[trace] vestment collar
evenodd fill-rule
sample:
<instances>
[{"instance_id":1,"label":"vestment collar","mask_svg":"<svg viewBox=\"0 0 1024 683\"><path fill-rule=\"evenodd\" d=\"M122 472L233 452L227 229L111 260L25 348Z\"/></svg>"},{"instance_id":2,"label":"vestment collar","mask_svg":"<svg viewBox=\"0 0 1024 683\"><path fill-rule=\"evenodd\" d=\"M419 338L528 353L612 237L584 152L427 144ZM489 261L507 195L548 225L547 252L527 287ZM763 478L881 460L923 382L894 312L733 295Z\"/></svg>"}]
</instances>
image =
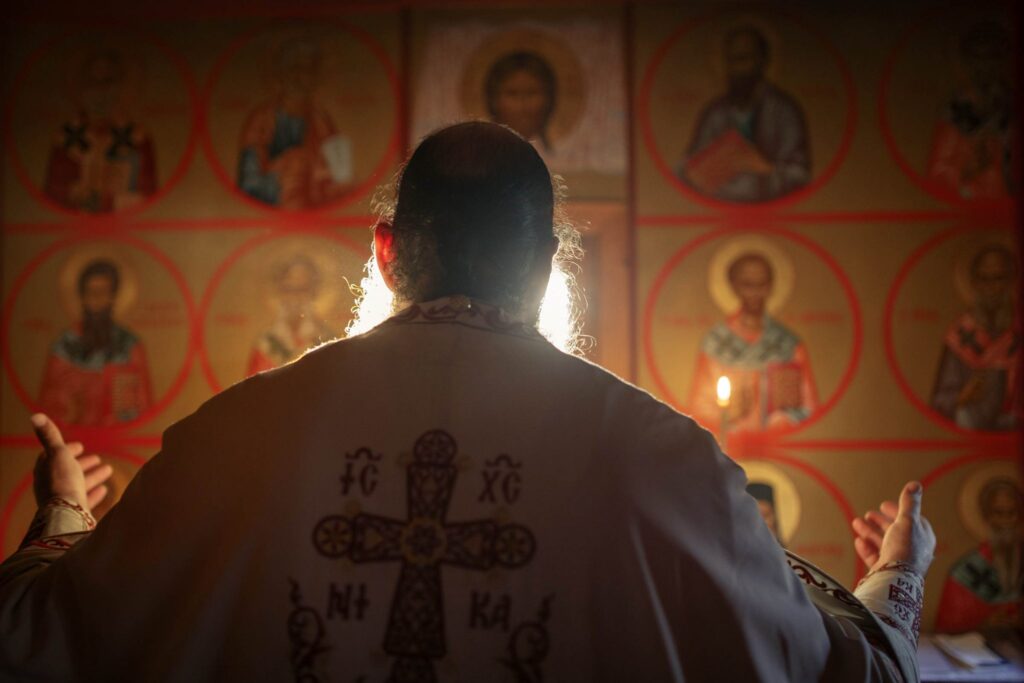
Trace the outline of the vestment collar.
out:
<instances>
[{"instance_id":1,"label":"vestment collar","mask_svg":"<svg viewBox=\"0 0 1024 683\"><path fill-rule=\"evenodd\" d=\"M405 324L456 324L536 340L544 340L543 336L537 331L536 327L498 307L483 301L460 295L439 298L431 301L414 303L408 306L384 322L382 326Z\"/></svg>"}]
</instances>

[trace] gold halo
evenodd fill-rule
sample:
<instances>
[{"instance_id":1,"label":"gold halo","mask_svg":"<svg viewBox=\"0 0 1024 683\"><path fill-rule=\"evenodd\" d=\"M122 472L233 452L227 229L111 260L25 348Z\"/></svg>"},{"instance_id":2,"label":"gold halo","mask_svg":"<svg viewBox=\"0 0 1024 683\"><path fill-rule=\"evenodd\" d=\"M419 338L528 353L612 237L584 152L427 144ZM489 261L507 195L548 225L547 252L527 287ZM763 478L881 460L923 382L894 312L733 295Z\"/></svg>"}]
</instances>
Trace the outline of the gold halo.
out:
<instances>
[{"instance_id":1,"label":"gold halo","mask_svg":"<svg viewBox=\"0 0 1024 683\"><path fill-rule=\"evenodd\" d=\"M710 65L710 69L719 83L725 83L727 76L727 71L723 58L723 43L728 32L735 28L742 26L751 26L759 31L765 38L768 43L769 53L769 61L766 67L765 75L770 81L776 82L782 60L781 40L779 37L777 28L765 19L748 13L733 14L720 26L708 34L707 55Z\"/></svg>"},{"instance_id":2,"label":"gold halo","mask_svg":"<svg viewBox=\"0 0 1024 683\"><path fill-rule=\"evenodd\" d=\"M959 515L964 526L978 541L987 540L989 536L989 529L981 514L979 496L985 485L990 481L997 478L1010 479L1016 483L1019 491L1024 491L1018 464L1013 461L998 461L979 468L972 472L964 481L957 498Z\"/></svg>"},{"instance_id":3,"label":"gold halo","mask_svg":"<svg viewBox=\"0 0 1024 683\"><path fill-rule=\"evenodd\" d=\"M566 136L579 122L585 108L587 91L583 68L572 50L556 37L534 29L518 28L487 38L466 62L461 85L461 101L463 110L468 118L490 120L484 89L487 72L497 59L514 52L523 51L532 52L543 58L554 70L557 81L557 103L547 127L548 138L553 142Z\"/></svg>"},{"instance_id":4,"label":"gold halo","mask_svg":"<svg viewBox=\"0 0 1024 683\"><path fill-rule=\"evenodd\" d=\"M780 309L790 297L795 283L795 273L790 256L774 241L758 235L743 235L731 239L717 249L711 258L708 270L708 290L716 306L727 315L735 313L741 303L728 282L728 267L739 256L748 252L758 253L766 258L772 266L774 278L774 286L766 304L767 312L773 313Z\"/></svg>"},{"instance_id":5,"label":"gold halo","mask_svg":"<svg viewBox=\"0 0 1024 683\"><path fill-rule=\"evenodd\" d=\"M113 312L115 319L124 320L137 301L139 288L137 270L132 260L123 247L115 245L101 245L97 244L77 248L65 258L58 275L58 294L60 306L70 320L77 323L81 317L81 305L78 289L78 277L87 265L94 260L101 259L113 262L118 269L120 281Z\"/></svg>"},{"instance_id":6,"label":"gold halo","mask_svg":"<svg viewBox=\"0 0 1024 683\"><path fill-rule=\"evenodd\" d=\"M774 464L759 460L745 460L739 463L745 472L749 483L765 483L773 487L776 504L777 525L782 542L788 545L798 528L801 516L801 505L800 498L793 480Z\"/></svg>"},{"instance_id":7,"label":"gold halo","mask_svg":"<svg viewBox=\"0 0 1024 683\"><path fill-rule=\"evenodd\" d=\"M313 301L313 309L322 320L329 321L335 312L339 295L343 289L347 292L347 286L342 278L341 263L334 249L345 249L341 245L331 242L326 249L313 243L318 238L284 237L263 245L262 252L256 256L253 271L259 282L258 291L269 310L276 312L277 293L274 281L276 275L285 265L299 257L307 258L314 263L319 272L320 278L319 289ZM358 277L361 272L354 272L351 277Z\"/></svg>"},{"instance_id":8,"label":"gold halo","mask_svg":"<svg viewBox=\"0 0 1024 683\"><path fill-rule=\"evenodd\" d=\"M1007 232L994 234L990 234L983 237L973 237L969 243L958 249L953 271L954 285L958 294L963 302L968 305L972 305L974 301L973 289L970 276L970 265L976 254L983 249L992 246L1001 246L1010 250L1011 254L1017 253L1011 234ZM1012 267L1017 267L1015 262Z\"/></svg>"},{"instance_id":9,"label":"gold halo","mask_svg":"<svg viewBox=\"0 0 1024 683\"><path fill-rule=\"evenodd\" d=\"M79 104L79 93L81 89L81 73L87 59L92 56L102 52L115 53L121 57L124 70L124 100L121 104L128 106L135 105L142 96L142 88L145 78L145 59L138 49L127 49L122 46L111 49L97 46L97 42L77 43L63 52L63 86L68 101L76 108Z\"/></svg>"}]
</instances>

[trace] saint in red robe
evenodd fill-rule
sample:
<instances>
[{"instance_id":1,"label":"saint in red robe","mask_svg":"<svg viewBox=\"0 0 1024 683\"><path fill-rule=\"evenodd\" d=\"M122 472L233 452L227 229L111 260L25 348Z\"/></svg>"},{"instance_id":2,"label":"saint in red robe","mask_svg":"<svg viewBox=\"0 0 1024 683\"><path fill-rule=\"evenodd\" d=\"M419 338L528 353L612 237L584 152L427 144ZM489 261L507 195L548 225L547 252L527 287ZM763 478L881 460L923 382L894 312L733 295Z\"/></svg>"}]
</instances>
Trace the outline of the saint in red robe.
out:
<instances>
[{"instance_id":1,"label":"saint in red robe","mask_svg":"<svg viewBox=\"0 0 1024 683\"><path fill-rule=\"evenodd\" d=\"M1002 578L996 566L991 543L983 542L979 547L958 560L951 569L944 585L935 626L936 631L956 633L968 631L1001 623L1011 623L1020 618L1021 585L1024 575L1020 571L1020 561L1018 557L1015 575ZM1016 550L1019 557L1020 546Z\"/></svg>"},{"instance_id":2,"label":"saint in red robe","mask_svg":"<svg viewBox=\"0 0 1024 683\"><path fill-rule=\"evenodd\" d=\"M741 327L737 313L712 328L703 340L688 404L694 418L711 429L723 421L723 409L717 405L716 385L719 377L728 376L732 389L732 403L747 406L728 422L728 431L758 431L798 423L808 418L817 407L818 399L807 350L801 339L793 332L770 316L766 316L762 330L754 335ZM735 404L729 414L736 414Z\"/></svg>"},{"instance_id":3,"label":"saint in red robe","mask_svg":"<svg viewBox=\"0 0 1024 683\"><path fill-rule=\"evenodd\" d=\"M53 345L47 360L38 407L60 423L88 426L109 426L135 420L152 405L151 384L144 349L135 333L114 324L110 342L104 349L86 349L79 330L67 330Z\"/></svg>"}]
</instances>

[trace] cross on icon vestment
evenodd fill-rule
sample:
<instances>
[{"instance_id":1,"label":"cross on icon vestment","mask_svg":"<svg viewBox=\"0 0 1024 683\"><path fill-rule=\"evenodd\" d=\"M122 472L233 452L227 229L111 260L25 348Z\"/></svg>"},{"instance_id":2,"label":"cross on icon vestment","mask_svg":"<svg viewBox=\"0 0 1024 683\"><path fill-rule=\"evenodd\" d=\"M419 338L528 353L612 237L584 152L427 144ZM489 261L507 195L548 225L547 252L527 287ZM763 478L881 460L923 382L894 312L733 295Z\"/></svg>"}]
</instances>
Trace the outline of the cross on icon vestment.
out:
<instances>
[{"instance_id":1,"label":"cross on icon vestment","mask_svg":"<svg viewBox=\"0 0 1024 683\"><path fill-rule=\"evenodd\" d=\"M324 518L314 527L313 542L318 551L328 558L348 558L356 564L375 562L401 562L401 572L395 591L384 641L384 651L394 659L390 680L394 683L422 683L436 681L434 662L446 654L441 568L445 565L484 571L497 567L518 568L528 563L536 550L532 532L523 525L501 524L491 519L449 523L447 516L458 474L454 461L457 451L456 439L442 430L432 430L423 434L415 443L412 461L407 467L407 519L395 519L361 512L353 516L333 515Z\"/></svg>"}]
</instances>

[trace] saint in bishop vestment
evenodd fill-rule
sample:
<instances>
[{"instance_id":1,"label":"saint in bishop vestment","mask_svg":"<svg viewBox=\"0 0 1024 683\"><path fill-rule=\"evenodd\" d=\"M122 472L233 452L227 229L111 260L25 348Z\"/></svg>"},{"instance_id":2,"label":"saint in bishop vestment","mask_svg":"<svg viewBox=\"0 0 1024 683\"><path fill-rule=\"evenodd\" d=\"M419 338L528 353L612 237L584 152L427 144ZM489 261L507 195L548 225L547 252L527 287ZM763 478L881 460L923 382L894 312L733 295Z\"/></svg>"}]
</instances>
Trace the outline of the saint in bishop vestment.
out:
<instances>
[{"instance_id":1,"label":"saint in bishop vestment","mask_svg":"<svg viewBox=\"0 0 1024 683\"><path fill-rule=\"evenodd\" d=\"M1018 424L1019 396L1016 379L1021 337L1014 304L1015 260L1012 252L1003 245L987 245L974 254L961 287L971 304L950 326L945 334L940 362L931 397L931 407L961 428L982 431L1003 431L1012 429Z\"/></svg>"},{"instance_id":2,"label":"saint in bishop vestment","mask_svg":"<svg viewBox=\"0 0 1024 683\"><path fill-rule=\"evenodd\" d=\"M116 50L91 53L83 62L74 82L76 111L63 122L53 141L46 167L43 190L50 199L67 208L94 213L106 213L130 207L156 191L156 168L154 143L147 128L127 109L126 58Z\"/></svg>"},{"instance_id":3,"label":"saint in bishop vestment","mask_svg":"<svg viewBox=\"0 0 1024 683\"><path fill-rule=\"evenodd\" d=\"M714 326L702 340L688 404L695 417L704 424L734 431L757 431L795 425L807 419L817 406L818 398L807 349L800 337L770 314L768 308L775 284L775 269L769 256L756 250L739 253L728 265L725 276L738 309ZM725 411L717 402L716 385L721 377L729 378L732 397Z\"/></svg>"},{"instance_id":4,"label":"saint in bishop vestment","mask_svg":"<svg viewBox=\"0 0 1024 683\"><path fill-rule=\"evenodd\" d=\"M77 292L81 307L80 319L74 326L64 331L53 343L47 358L39 399L39 408L60 422L88 426L109 426L138 419L153 403L149 371L142 342L136 333L114 320L115 306L122 280L121 270L114 261L97 258L84 266L77 279Z\"/></svg>"}]
</instances>

